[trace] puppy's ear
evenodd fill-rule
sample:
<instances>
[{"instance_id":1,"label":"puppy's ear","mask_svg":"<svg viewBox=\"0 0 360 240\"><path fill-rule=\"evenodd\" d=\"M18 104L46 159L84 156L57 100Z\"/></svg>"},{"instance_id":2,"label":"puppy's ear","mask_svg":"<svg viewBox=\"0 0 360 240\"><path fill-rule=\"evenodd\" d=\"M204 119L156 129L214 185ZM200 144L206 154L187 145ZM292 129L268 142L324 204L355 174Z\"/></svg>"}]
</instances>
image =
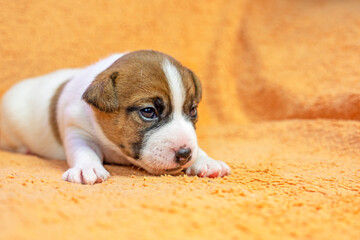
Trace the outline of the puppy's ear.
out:
<instances>
[{"instance_id":1,"label":"puppy's ear","mask_svg":"<svg viewBox=\"0 0 360 240\"><path fill-rule=\"evenodd\" d=\"M198 77L189 69L189 71L191 75L193 82L193 83L195 87L196 101L199 102L200 102L200 101L202 97L202 88L201 83Z\"/></svg>"},{"instance_id":2,"label":"puppy's ear","mask_svg":"<svg viewBox=\"0 0 360 240\"><path fill-rule=\"evenodd\" d=\"M119 103L116 92L115 87L116 81L115 81L118 76L118 72L113 72L115 71L109 72L105 71L100 73L90 85L87 89L82 96L82 99L86 101L89 104L93 106L101 111L109 113L116 111L119 107Z\"/></svg>"}]
</instances>

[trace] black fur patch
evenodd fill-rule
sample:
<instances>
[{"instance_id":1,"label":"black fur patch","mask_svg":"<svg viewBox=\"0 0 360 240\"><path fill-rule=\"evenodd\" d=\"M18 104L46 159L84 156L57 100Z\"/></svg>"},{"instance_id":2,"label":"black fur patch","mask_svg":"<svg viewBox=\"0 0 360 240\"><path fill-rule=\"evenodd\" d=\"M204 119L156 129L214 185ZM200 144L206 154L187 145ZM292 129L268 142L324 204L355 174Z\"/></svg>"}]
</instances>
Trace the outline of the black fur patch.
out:
<instances>
[{"instance_id":1,"label":"black fur patch","mask_svg":"<svg viewBox=\"0 0 360 240\"><path fill-rule=\"evenodd\" d=\"M154 98L152 101L154 106L156 109L158 113L158 120L153 122L155 123L151 125L151 126L144 129L139 132L140 138L142 140L132 143L131 146L132 150L134 159L139 160L140 158L140 153L147 140L145 137L146 133L147 133L163 126L170 121L170 117L172 113L172 109L171 104L167 105L168 110L165 116L164 115L165 106L162 99L160 98ZM142 107L133 106L127 108L127 112L130 113L135 111L139 111Z\"/></svg>"},{"instance_id":2,"label":"black fur patch","mask_svg":"<svg viewBox=\"0 0 360 240\"><path fill-rule=\"evenodd\" d=\"M133 152L133 156L132 156L135 160L139 160L140 158L140 153L143 145L142 140L141 141L135 142L131 144L132 152Z\"/></svg>"}]
</instances>

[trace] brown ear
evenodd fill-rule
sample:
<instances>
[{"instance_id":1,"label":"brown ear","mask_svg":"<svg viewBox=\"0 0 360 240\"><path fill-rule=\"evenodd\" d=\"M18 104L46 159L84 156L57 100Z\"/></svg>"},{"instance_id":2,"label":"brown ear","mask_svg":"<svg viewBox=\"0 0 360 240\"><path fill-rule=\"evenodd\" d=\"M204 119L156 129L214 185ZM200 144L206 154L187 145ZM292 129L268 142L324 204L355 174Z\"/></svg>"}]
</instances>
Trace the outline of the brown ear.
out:
<instances>
[{"instance_id":1,"label":"brown ear","mask_svg":"<svg viewBox=\"0 0 360 240\"><path fill-rule=\"evenodd\" d=\"M104 72L100 73L90 85L87 89L82 96L83 100L84 100L89 104L93 106L101 111L109 113L115 111L119 108L119 104L115 88L116 79L118 76L118 72L109 72Z\"/></svg>"},{"instance_id":2,"label":"brown ear","mask_svg":"<svg viewBox=\"0 0 360 240\"><path fill-rule=\"evenodd\" d=\"M202 97L202 88L201 83L198 77L189 69L189 71L191 75L195 88L196 99L199 103Z\"/></svg>"}]
</instances>

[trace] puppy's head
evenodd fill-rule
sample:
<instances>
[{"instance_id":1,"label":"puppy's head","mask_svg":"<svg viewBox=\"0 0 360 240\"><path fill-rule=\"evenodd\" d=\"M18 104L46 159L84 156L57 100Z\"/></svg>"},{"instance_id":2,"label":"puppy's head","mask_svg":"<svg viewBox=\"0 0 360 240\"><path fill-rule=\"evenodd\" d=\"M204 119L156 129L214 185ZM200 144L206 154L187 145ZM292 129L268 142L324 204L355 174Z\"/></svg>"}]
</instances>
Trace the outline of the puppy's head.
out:
<instances>
[{"instance_id":1,"label":"puppy's head","mask_svg":"<svg viewBox=\"0 0 360 240\"><path fill-rule=\"evenodd\" d=\"M83 95L83 99L93 107L97 121L107 138L115 144L127 157L132 163L141 167L154 174L175 173L191 165L197 157L198 148L195 130L195 125L198 119L197 106L201 98L201 84L193 72L168 55L154 51L137 51L125 55L116 61L107 69L98 75Z\"/></svg>"}]
</instances>

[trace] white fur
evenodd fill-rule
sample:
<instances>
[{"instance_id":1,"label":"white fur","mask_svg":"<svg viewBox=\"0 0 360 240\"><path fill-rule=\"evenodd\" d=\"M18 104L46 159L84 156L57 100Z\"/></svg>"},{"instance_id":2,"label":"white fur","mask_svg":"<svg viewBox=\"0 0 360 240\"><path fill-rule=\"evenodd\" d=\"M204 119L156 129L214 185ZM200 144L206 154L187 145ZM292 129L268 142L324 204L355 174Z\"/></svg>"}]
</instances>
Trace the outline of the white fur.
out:
<instances>
[{"instance_id":1,"label":"white fur","mask_svg":"<svg viewBox=\"0 0 360 240\"><path fill-rule=\"evenodd\" d=\"M176 150L184 146L191 147L193 154L193 158L185 167L189 167L185 172L190 175L211 176L215 175L224 176L230 172L229 168L225 163L211 159L203 151L198 149L195 131L191 123L185 119L182 113L182 107L185 97L185 93L180 74L175 67L167 59L163 64L163 70L167 78L171 90L174 113L170 122L154 132L147 133L147 141L141 152L142 160L138 161L124 155L120 149L105 136L97 122L90 106L81 99L82 95L98 74L106 69L124 54L115 54L88 67L81 69L67 69L58 71L42 76L25 80L17 84L6 93L2 99L0 117L0 148L23 153L30 152L52 159L66 159L70 167L63 175L63 179L71 182L90 184L106 180L110 175L102 165L105 156L108 161L121 164L134 164L144 168L152 173L171 173L180 171L174 161L174 155ZM55 92L60 85L69 79L59 99L57 117L60 135L64 145L63 147L57 142L49 126L49 105Z\"/></svg>"},{"instance_id":2,"label":"white fur","mask_svg":"<svg viewBox=\"0 0 360 240\"><path fill-rule=\"evenodd\" d=\"M182 115L182 109L185 98L185 92L180 73L178 72L177 68L166 59L165 59L163 63L162 62L162 67L166 77L171 92L172 108L173 106L174 115Z\"/></svg>"},{"instance_id":3,"label":"white fur","mask_svg":"<svg viewBox=\"0 0 360 240\"><path fill-rule=\"evenodd\" d=\"M189 167L193 163L196 158L198 149L196 134L194 128L190 122L184 120L183 116L176 116L175 113L171 121L154 132L152 131L148 132L145 136L147 139L146 143L141 153L142 157L141 163L144 164L142 167L153 173L164 173L163 169L171 173L182 171L178 168L176 172L171 170L179 167L175 160L175 152L182 147L189 147L192 151L192 160L187 163L183 168Z\"/></svg>"}]
</instances>

